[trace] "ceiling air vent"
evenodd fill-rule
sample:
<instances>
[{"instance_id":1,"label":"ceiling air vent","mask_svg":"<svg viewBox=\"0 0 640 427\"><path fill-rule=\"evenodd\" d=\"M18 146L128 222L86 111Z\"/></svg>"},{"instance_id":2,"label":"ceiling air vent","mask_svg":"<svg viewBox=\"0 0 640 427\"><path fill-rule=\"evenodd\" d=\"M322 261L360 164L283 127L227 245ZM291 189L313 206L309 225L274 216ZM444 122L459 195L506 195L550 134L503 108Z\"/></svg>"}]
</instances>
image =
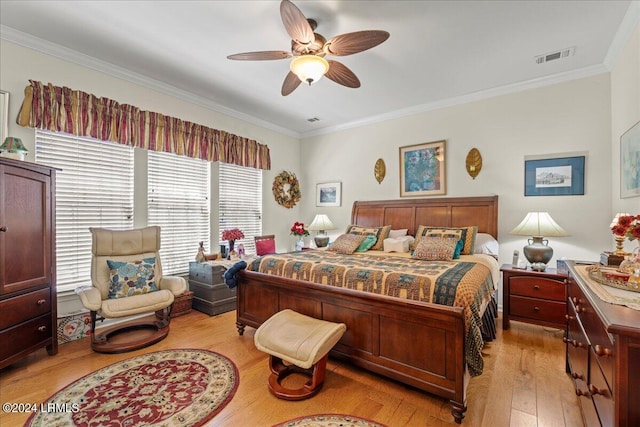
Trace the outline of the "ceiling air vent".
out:
<instances>
[{"instance_id":1,"label":"ceiling air vent","mask_svg":"<svg viewBox=\"0 0 640 427\"><path fill-rule=\"evenodd\" d=\"M319 121L320 119L316 117L312 117L314 118L308 118L307 121L311 123Z\"/></svg>"},{"instance_id":2,"label":"ceiling air vent","mask_svg":"<svg viewBox=\"0 0 640 427\"><path fill-rule=\"evenodd\" d=\"M551 61L575 55L575 47L576 46L572 47L553 52L548 53L543 55L536 56L535 59L536 64L542 64Z\"/></svg>"}]
</instances>

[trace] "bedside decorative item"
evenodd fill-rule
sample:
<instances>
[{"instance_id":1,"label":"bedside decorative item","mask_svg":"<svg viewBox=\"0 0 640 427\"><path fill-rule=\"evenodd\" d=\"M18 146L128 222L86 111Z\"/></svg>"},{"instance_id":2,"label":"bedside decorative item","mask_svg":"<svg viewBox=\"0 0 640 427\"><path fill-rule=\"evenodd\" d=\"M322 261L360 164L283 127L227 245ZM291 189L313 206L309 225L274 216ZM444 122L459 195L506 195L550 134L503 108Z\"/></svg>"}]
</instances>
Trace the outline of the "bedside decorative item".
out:
<instances>
[{"instance_id":1,"label":"bedside decorative item","mask_svg":"<svg viewBox=\"0 0 640 427\"><path fill-rule=\"evenodd\" d=\"M628 254L624 250L623 246L625 238L631 241L638 239L640 240L640 215L633 216L627 213L617 213L610 225L611 230L615 237L616 243L616 249L615 254L624 256Z\"/></svg>"},{"instance_id":2,"label":"bedside decorative item","mask_svg":"<svg viewBox=\"0 0 640 427\"><path fill-rule=\"evenodd\" d=\"M12 137L6 137L3 144L0 147L0 156L14 159L23 161L28 151L22 142L20 138Z\"/></svg>"},{"instance_id":3,"label":"bedside decorative item","mask_svg":"<svg viewBox=\"0 0 640 427\"><path fill-rule=\"evenodd\" d=\"M528 241L529 245L525 246L523 250L525 256L531 265L531 269L537 271L545 271L547 264L553 256L553 249L548 244L548 240L542 236L553 237L569 236L569 234L557 224L547 212L529 212L521 223L509 232L514 235L532 236Z\"/></svg>"},{"instance_id":4,"label":"bedside decorative item","mask_svg":"<svg viewBox=\"0 0 640 427\"><path fill-rule=\"evenodd\" d=\"M301 191L299 182L296 176L290 172L284 171L275 177L272 188L272 192L277 203L282 206L289 209L294 207L301 199Z\"/></svg>"},{"instance_id":5,"label":"bedside decorative item","mask_svg":"<svg viewBox=\"0 0 640 427\"><path fill-rule=\"evenodd\" d=\"M472 148L468 153L466 159L466 169L469 175L474 179L480 172L482 168L482 156L477 148Z\"/></svg>"},{"instance_id":6,"label":"bedside decorative item","mask_svg":"<svg viewBox=\"0 0 640 427\"><path fill-rule=\"evenodd\" d=\"M445 175L445 141L434 142L402 147L399 148L400 162L400 197L413 196L426 196L446 194Z\"/></svg>"},{"instance_id":7,"label":"bedside decorative item","mask_svg":"<svg viewBox=\"0 0 640 427\"><path fill-rule=\"evenodd\" d=\"M290 230L290 234L296 236L297 240L295 246L295 251L301 251L304 246L304 236L308 236L309 232L305 228L304 223L300 222L294 222L294 223Z\"/></svg>"},{"instance_id":8,"label":"bedside decorative item","mask_svg":"<svg viewBox=\"0 0 640 427\"><path fill-rule=\"evenodd\" d=\"M329 238L326 234L326 230L331 230L336 228L329 218L326 214L317 214L312 222L308 228L309 230L318 232L314 239L315 243L318 248L322 247L326 247L329 241Z\"/></svg>"},{"instance_id":9,"label":"bedside decorative item","mask_svg":"<svg viewBox=\"0 0 640 427\"><path fill-rule=\"evenodd\" d=\"M223 240L227 240L229 244L229 250L227 254L227 259L231 259L231 257L237 255L234 249L235 241L242 239L245 237L243 233L240 229L236 228L231 229L226 229L222 231L221 238Z\"/></svg>"},{"instance_id":10,"label":"bedside decorative item","mask_svg":"<svg viewBox=\"0 0 640 427\"><path fill-rule=\"evenodd\" d=\"M375 178L380 185L383 180L384 180L386 173L386 166L384 160L380 157L376 162L374 166L374 174Z\"/></svg>"},{"instance_id":11,"label":"bedside decorative item","mask_svg":"<svg viewBox=\"0 0 640 427\"><path fill-rule=\"evenodd\" d=\"M197 262L204 262L206 261L205 256L203 242L199 242L199 246L197 254L195 260Z\"/></svg>"}]
</instances>

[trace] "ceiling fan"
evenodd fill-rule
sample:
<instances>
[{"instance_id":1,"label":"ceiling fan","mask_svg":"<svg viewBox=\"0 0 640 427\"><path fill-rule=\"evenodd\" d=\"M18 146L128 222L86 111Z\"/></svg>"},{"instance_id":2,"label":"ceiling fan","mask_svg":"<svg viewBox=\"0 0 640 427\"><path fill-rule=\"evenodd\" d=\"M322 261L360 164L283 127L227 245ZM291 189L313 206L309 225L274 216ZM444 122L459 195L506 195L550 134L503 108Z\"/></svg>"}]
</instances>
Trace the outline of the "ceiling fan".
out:
<instances>
[{"instance_id":1,"label":"ceiling fan","mask_svg":"<svg viewBox=\"0 0 640 427\"><path fill-rule=\"evenodd\" d=\"M290 66L290 71L285 78L281 90L282 96L287 96L295 90L302 81L310 85L320 79L325 74L330 80L347 87L356 88L360 87L360 82L356 75L345 65L337 61L324 59L325 55L344 56L361 52L379 45L388 39L389 33L385 31L373 30L361 31L343 34L327 40L321 35L314 32L318 24L312 19L307 19L301 11L289 0L282 0L280 7L280 13L285 29L292 39L291 46L291 52L283 51L265 51L241 53L230 55L226 58L234 60L279 60L293 57Z\"/></svg>"}]
</instances>

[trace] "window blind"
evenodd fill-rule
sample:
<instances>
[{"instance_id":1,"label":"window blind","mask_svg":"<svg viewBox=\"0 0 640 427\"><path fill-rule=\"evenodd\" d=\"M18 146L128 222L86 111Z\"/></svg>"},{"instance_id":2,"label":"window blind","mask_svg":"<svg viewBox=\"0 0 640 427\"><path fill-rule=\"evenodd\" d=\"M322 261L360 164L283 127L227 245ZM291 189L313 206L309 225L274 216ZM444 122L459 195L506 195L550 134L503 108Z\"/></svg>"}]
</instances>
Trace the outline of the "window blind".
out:
<instances>
[{"instance_id":1,"label":"window blind","mask_svg":"<svg viewBox=\"0 0 640 427\"><path fill-rule=\"evenodd\" d=\"M148 151L148 224L161 226L161 255L163 274L178 274L188 272L188 263L195 259L200 240L208 250L210 241L210 162L169 153Z\"/></svg>"},{"instance_id":2,"label":"window blind","mask_svg":"<svg viewBox=\"0 0 640 427\"><path fill-rule=\"evenodd\" d=\"M236 248L239 243L243 244L247 253L255 253L254 236L262 235L262 171L257 169L224 163L219 164L219 242L223 242L221 234L224 229L237 228L243 231L245 238L236 243Z\"/></svg>"},{"instance_id":3,"label":"window blind","mask_svg":"<svg viewBox=\"0 0 640 427\"><path fill-rule=\"evenodd\" d=\"M129 229L133 227L133 149L124 145L65 134L36 130L36 162L61 169L56 174L56 248L57 291L73 290L80 285L90 285L91 246L92 242L89 227L99 227Z\"/></svg>"}]
</instances>

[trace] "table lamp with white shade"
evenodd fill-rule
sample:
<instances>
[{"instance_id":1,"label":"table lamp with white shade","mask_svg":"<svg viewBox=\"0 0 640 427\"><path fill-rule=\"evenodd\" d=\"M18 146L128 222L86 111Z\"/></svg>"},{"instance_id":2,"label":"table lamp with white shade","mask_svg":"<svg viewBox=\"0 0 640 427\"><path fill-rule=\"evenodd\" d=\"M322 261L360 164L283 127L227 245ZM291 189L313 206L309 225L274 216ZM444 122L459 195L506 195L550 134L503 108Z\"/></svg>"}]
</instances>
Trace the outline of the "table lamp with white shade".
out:
<instances>
[{"instance_id":1,"label":"table lamp with white shade","mask_svg":"<svg viewBox=\"0 0 640 427\"><path fill-rule=\"evenodd\" d=\"M523 220L509 233L514 235L531 236L528 240L529 245L525 246L523 250L525 256L531 265L531 269L537 271L544 271L547 264L553 256L553 249L548 244L548 240L543 237L557 237L569 235L561 226L557 224L547 212L529 212Z\"/></svg>"},{"instance_id":2,"label":"table lamp with white shade","mask_svg":"<svg viewBox=\"0 0 640 427\"><path fill-rule=\"evenodd\" d=\"M331 230L336 228L326 214L317 214L312 222L308 227L308 230L318 232L314 239L315 243L317 247L326 247L329 241L329 238L326 234L326 230Z\"/></svg>"}]
</instances>

